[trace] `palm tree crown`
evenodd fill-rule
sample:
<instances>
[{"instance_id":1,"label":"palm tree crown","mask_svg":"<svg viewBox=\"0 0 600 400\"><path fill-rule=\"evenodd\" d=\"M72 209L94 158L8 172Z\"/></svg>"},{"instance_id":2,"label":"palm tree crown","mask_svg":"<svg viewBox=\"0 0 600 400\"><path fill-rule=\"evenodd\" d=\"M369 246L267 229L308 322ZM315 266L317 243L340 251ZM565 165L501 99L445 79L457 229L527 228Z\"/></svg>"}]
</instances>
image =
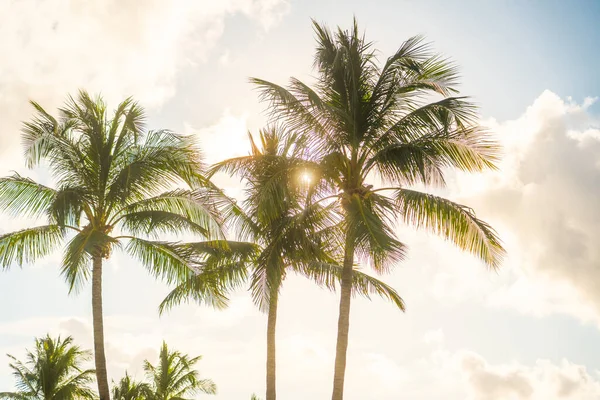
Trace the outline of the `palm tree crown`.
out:
<instances>
[{"instance_id":1,"label":"palm tree crown","mask_svg":"<svg viewBox=\"0 0 600 400\"><path fill-rule=\"evenodd\" d=\"M35 350L27 352L26 361L22 362L10 355L7 356L13 361L9 365L16 379L17 392L8 392L0 393L0 399L31 400L75 400L92 399L96 397L90 386L94 379L95 370L85 369L81 365L91 360L91 353L83 350L72 344L72 338L68 337L63 340L59 337L54 339L49 336L35 340Z\"/></svg>"},{"instance_id":2,"label":"palm tree crown","mask_svg":"<svg viewBox=\"0 0 600 400\"><path fill-rule=\"evenodd\" d=\"M130 377L126 372L125 376L119 381L117 385L114 385L112 391L112 398L115 400L143 400L147 399L151 391L150 386L146 383L137 382Z\"/></svg>"},{"instance_id":3,"label":"palm tree crown","mask_svg":"<svg viewBox=\"0 0 600 400\"><path fill-rule=\"evenodd\" d=\"M216 394L216 386L212 380L208 379L200 379L198 371L194 369L195 365L202 357L200 356L192 358L177 351L170 351L165 342L163 342L159 355L159 359L156 367L146 360L144 364L144 369L150 386L150 390L147 395L146 400L182 400L193 399L197 393Z\"/></svg>"}]
</instances>

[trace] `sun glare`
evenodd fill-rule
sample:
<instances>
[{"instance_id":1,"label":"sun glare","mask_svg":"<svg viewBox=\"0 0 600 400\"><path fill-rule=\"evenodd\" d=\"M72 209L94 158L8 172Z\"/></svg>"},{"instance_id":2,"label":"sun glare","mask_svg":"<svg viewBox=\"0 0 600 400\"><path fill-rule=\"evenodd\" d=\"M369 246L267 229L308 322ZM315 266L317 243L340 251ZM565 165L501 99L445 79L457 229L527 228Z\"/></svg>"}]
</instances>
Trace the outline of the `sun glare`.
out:
<instances>
[{"instance_id":1,"label":"sun glare","mask_svg":"<svg viewBox=\"0 0 600 400\"><path fill-rule=\"evenodd\" d=\"M309 185L311 183L312 179L311 175L307 172L303 172L305 173L302 173L301 177L300 177L303 184Z\"/></svg>"}]
</instances>

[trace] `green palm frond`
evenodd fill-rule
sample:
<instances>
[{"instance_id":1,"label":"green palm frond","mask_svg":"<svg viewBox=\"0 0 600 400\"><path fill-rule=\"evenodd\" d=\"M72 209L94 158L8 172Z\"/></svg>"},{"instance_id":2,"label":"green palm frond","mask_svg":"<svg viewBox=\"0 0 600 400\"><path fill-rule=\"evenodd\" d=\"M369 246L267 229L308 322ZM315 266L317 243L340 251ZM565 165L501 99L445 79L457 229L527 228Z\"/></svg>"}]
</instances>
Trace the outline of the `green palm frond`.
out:
<instances>
[{"instance_id":1,"label":"green palm frond","mask_svg":"<svg viewBox=\"0 0 600 400\"><path fill-rule=\"evenodd\" d=\"M154 276L163 280L169 284L180 282L186 279L195 264L195 259L193 254L185 247L178 243L162 241L152 241L139 238L131 238L125 248L126 252L132 257L136 259Z\"/></svg>"},{"instance_id":2,"label":"green palm frond","mask_svg":"<svg viewBox=\"0 0 600 400\"><path fill-rule=\"evenodd\" d=\"M460 248L473 254L481 259L492 268L498 268L505 253L500 240L494 229L487 223L477 218L473 210L467 207L440 197L418 191L405 189L397 189L395 195L399 213L406 223L429 230L449 240Z\"/></svg>"},{"instance_id":3,"label":"green palm frond","mask_svg":"<svg viewBox=\"0 0 600 400\"><path fill-rule=\"evenodd\" d=\"M126 230L131 229L134 236L138 231L148 234L157 229L156 233L190 231L208 238L217 238L222 236L221 225L222 221L217 204L219 200L217 198L218 194L213 191L201 189L196 190L176 189L159 195L141 200L122 208L118 211L116 221L121 221Z\"/></svg>"},{"instance_id":4,"label":"green palm frond","mask_svg":"<svg viewBox=\"0 0 600 400\"><path fill-rule=\"evenodd\" d=\"M365 169L369 171L373 170L379 173L386 181L394 183L398 182L413 185L421 183L426 184L444 184L444 171L448 168L454 168L469 172L480 172L488 169L495 169L499 156L499 147L491 140L488 132L482 128L476 126L474 127L454 129L448 132L438 131L423 135L413 140L391 142L370 154L370 158L365 163Z\"/></svg>"},{"instance_id":5,"label":"green palm frond","mask_svg":"<svg viewBox=\"0 0 600 400\"><path fill-rule=\"evenodd\" d=\"M192 243L183 245L202 261L197 264L184 280L177 284L161 303L159 307L159 313L161 314L177 305L185 302L194 301L200 304L207 304L217 309L225 308L229 303L228 293L239 287L246 281L249 265L256 256L258 249L254 244L241 242L227 241L204 242Z\"/></svg>"},{"instance_id":6,"label":"green palm frond","mask_svg":"<svg viewBox=\"0 0 600 400\"><path fill-rule=\"evenodd\" d=\"M50 170L58 182L62 186L91 188L98 184L97 171L94 167L94 163L85 150L72 136L71 132L75 125L72 121L66 121L53 132L45 132L43 128L35 127L35 118L34 122L24 123L23 140L25 147L25 157L29 167L36 167L43 159L50 160ZM40 132L33 133L37 128Z\"/></svg>"},{"instance_id":7,"label":"green palm frond","mask_svg":"<svg viewBox=\"0 0 600 400\"><path fill-rule=\"evenodd\" d=\"M55 339L47 336L35 341L35 350L27 352L26 361L22 362L9 355L12 361L10 367L16 380L17 391L0 393L0 398L9 399L48 400L83 399L91 400L97 398L90 386L93 382L95 371L82 368L82 364L88 362L91 357L91 353L83 350L72 344L72 338L68 337L63 340L59 337Z\"/></svg>"},{"instance_id":8,"label":"green palm frond","mask_svg":"<svg viewBox=\"0 0 600 400\"><path fill-rule=\"evenodd\" d=\"M29 178L26 178L16 173L11 176L0 179L0 207L14 216L29 217L39 217L44 215L52 203L56 195L56 191L53 189L35 182Z\"/></svg>"},{"instance_id":9,"label":"green palm frond","mask_svg":"<svg viewBox=\"0 0 600 400\"><path fill-rule=\"evenodd\" d=\"M447 97L438 101L430 103L414 105L408 105L405 113L392 124L382 134L379 140L383 141L388 137L393 137L399 140L404 141L414 140L424 135L439 131L446 133L455 128L464 128L473 125L477 117L477 110L476 106L468 101L466 97Z\"/></svg>"},{"instance_id":10,"label":"green palm frond","mask_svg":"<svg viewBox=\"0 0 600 400\"><path fill-rule=\"evenodd\" d=\"M32 263L39 259L52 253L58 246L64 236L63 230L58 225L46 225L5 234L0 236L0 268L8 268L13 262L20 266L26 263Z\"/></svg>"},{"instance_id":11,"label":"green palm frond","mask_svg":"<svg viewBox=\"0 0 600 400\"><path fill-rule=\"evenodd\" d=\"M121 222L124 229L134 235L143 235L150 236L154 238L160 237L161 234L178 232L188 232L197 234L203 236L209 236L208 232L206 228L179 214L164 211L152 210L135 212L124 215Z\"/></svg>"},{"instance_id":12,"label":"green palm frond","mask_svg":"<svg viewBox=\"0 0 600 400\"><path fill-rule=\"evenodd\" d=\"M325 135L327 131L326 127L322 125L322 119L321 113L318 107L308 106L298 98L289 90L283 87L261 79L251 77L250 81L259 89L259 99L269 104L269 111L272 121L277 121L285 117L287 126L290 130L304 132L314 132ZM310 96L306 95L307 100L314 99Z\"/></svg>"},{"instance_id":13,"label":"green palm frond","mask_svg":"<svg viewBox=\"0 0 600 400\"><path fill-rule=\"evenodd\" d=\"M364 273L358 269L354 269L353 274L352 293L355 295L360 295L370 299L372 295L377 295L393 303L404 312L405 308L405 303L396 290L373 276ZM335 290L341 279L343 269L341 265L316 261L309 263L303 264L296 268L296 271L330 290Z\"/></svg>"},{"instance_id":14,"label":"green palm frond","mask_svg":"<svg viewBox=\"0 0 600 400\"><path fill-rule=\"evenodd\" d=\"M195 365L201 360L201 357L191 357L178 351L171 351L164 341L159 354L158 364L154 365L146 360L144 364L144 369L151 388L147 398L149 400L186 400L199 393L212 394L216 394L216 385L211 379L200 379L198 371L194 369Z\"/></svg>"},{"instance_id":15,"label":"green palm frond","mask_svg":"<svg viewBox=\"0 0 600 400\"><path fill-rule=\"evenodd\" d=\"M152 393L150 385L146 383L136 381L132 378L126 372L124 377L115 385L113 381L112 398L115 400L145 400L150 397Z\"/></svg>"},{"instance_id":16,"label":"green palm frond","mask_svg":"<svg viewBox=\"0 0 600 400\"><path fill-rule=\"evenodd\" d=\"M370 193L366 199L355 194L348 199L345 207L346 211L345 228L348 237L355 243L355 251L359 259L369 262L372 268L379 272L387 271L392 265L404 259L406 251L405 245L396 239L393 229L393 203L388 199L375 193Z\"/></svg>"},{"instance_id":17,"label":"green palm frond","mask_svg":"<svg viewBox=\"0 0 600 400\"><path fill-rule=\"evenodd\" d=\"M31 394L27 393L27 394L18 393L6 392L0 392L0 399L22 400L31 400L32 398Z\"/></svg>"},{"instance_id":18,"label":"green palm frond","mask_svg":"<svg viewBox=\"0 0 600 400\"><path fill-rule=\"evenodd\" d=\"M215 284L215 278L211 276L190 274L190 276L171 290L159 305L159 314L163 314L176 306L193 301L200 305L205 304L217 309L223 309L227 307L229 303L229 298L227 293L219 284ZM235 268L236 271L240 269Z\"/></svg>"},{"instance_id":19,"label":"green palm frond","mask_svg":"<svg viewBox=\"0 0 600 400\"><path fill-rule=\"evenodd\" d=\"M119 155L126 153L130 146L135 145L143 135L143 130L145 126L146 118L145 112L141 106L130 97L120 104L115 112L111 122L107 141L113 144L114 154Z\"/></svg>"},{"instance_id":20,"label":"green palm frond","mask_svg":"<svg viewBox=\"0 0 600 400\"><path fill-rule=\"evenodd\" d=\"M119 242L110 236L96 229L86 229L74 236L66 246L62 263L61 274L65 279L69 287L69 293L73 292L78 293L91 276L91 264L92 256L99 255L106 258L110 253L113 246L118 246Z\"/></svg>"},{"instance_id":21,"label":"green palm frond","mask_svg":"<svg viewBox=\"0 0 600 400\"><path fill-rule=\"evenodd\" d=\"M159 130L146 133L145 141L137 146L131 146L127 151L119 155L112 173L108 178L108 191L107 198L109 202L124 202L128 203L158 194L161 191L167 190L173 185L184 183L191 186L199 186L204 180L200 174L204 167L200 161L201 156L191 136L180 135L167 130ZM157 175L161 175L161 179L156 179Z\"/></svg>"},{"instance_id":22,"label":"green palm frond","mask_svg":"<svg viewBox=\"0 0 600 400\"><path fill-rule=\"evenodd\" d=\"M55 221L60 226L69 226L71 227L80 226L81 222L82 213L84 213L85 204L88 200L85 192L86 191L79 187L64 187L57 190L52 203L46 211L49 215L51 220Z\"/></svg>"}]
</instances>

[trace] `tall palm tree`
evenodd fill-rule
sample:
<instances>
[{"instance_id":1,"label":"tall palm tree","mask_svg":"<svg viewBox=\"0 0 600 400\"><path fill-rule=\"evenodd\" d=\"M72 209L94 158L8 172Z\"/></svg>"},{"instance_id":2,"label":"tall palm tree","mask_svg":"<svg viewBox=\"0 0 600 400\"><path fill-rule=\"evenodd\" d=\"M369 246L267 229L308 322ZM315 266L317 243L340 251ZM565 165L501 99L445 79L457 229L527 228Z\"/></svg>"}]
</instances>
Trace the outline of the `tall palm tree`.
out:
<instances>
[{"instance_id":1,"label":"tall palm tree","mask_svg":"<svg viewBox=\"0 0 600 400\"><path fill-rule=\"evenodd\" d=\"M498 267L504 251L494 229L477 217L472 209L441 197L415 190L415 186L445 185L444 174L448 167L472 173L496 166L498 147L488 133L476 123L476 108L463 97L456 97L457 69L446 60L432 53L420 37L409 38L382 66L378 64L372 44L363 38L355 21L351 29L332 31L314 21L317 43L314 65L318 74L314 89L293 77L286 88L261 79L251 80L260 88L262 99L270 103L273 119L284 119L290 128L310 135L315 158L320 162L322 177L332 185L331 196L341 208L344 231L344 256L333 391L332 400L342 400L347 352L352 281L355 259L369 264L376 272L384 271L404 257L405 247L396 237L393 224L397 218L418 228L425 228L449 240L462 249L473 253L494 269ZM381 181L385 186L375 187Z\"/></svg>"},{"instance_id":2,"label":"tall palm tree","mask_svg":"<svg viewBox=\"0 0 600 400\"><path fill-rule=\"evenodd\" d=\"M216 386L212 380L208 379L199 379L199 373L194 368L195 364L201 359L201 356L192 358L177 351L171 351L163 341L159 356L158 364L155 366L146 360L144 363L144 370L149 381L150 389L145 399L150 400L187 400L195 397L189 397L199 393L212 394L216 394Z\"/></svg>"},{"instance_id":3,"label":"tall palm tree","mask_svg":"<svg viewBox=\"0 0 600 400\"><path fill-rule=\"evenodd\" d=\"M331 206L324 206L310 201L310 192L302 184L302 175L312 165L304 159L307 149L301 137L278 128L271 128L259 132L260 145L256 144L250 135L251 155L226 160L212 166L211 172L223 171L239 176L245 183L245 198L241 205L233 201L223 202L223 212L237 233L239 242L230 242L220 250L211 243L198 243L193 245L196 253L208 255L197 274L178 286L170 293L161 306L163 310L189 298L214 304L227 304L226 293L244 282L249 269L250 288L254 300L260 309L268 313L267 332L266 400L276 400L276 348L275 343L278 300L282 284L289 271L296 272L332 289L342 270L329 255L334 244L329 238L335 230L337 222ZM373 292L389 299L403 309L403 302L395 290L370 276L357 271L353 287L355 293L367 296ZM214 287L220 288L218 293L213 292ZM215 284L206 285L214 280Z\"/></svg>"},{"instance_id":4,"label":"tall palm tree","mask_svg":"<svg viewBox=\"0 0 600 400\"><path fill-rule=\"evenodd\" d=\"M94 98L82 90L76 100L70 96L56 119L35 102L31 102L36 111L35 117L23 127L23 140L26 160L29 167L48 165L56 186L52 188L17 174L0 179L0 208L17 216L46 217L45 225L0 235L0 268L7 268L12 264L30 263L54 251L67 239L60 271L69 285L69 292L76 291L91 278L95 362L100 400L110 400L105 357L102 303L102 280L103 260L108 259L114 249L123 249L156 276L171 281L187 274L189 265L179 243L155 240L162 234L189 232L203 236L218 235L218 226L208 191L199 188L203 183L200 156L192 137L180 135L166 130L146 131L144 127L145 116L142 108L130 98L122 102L109 118L106 103L99 97ZM189 189L178 189L175 185L186 185Z\"/></svg>"},{"instance_id":5,"label":"tall palm tree","mask_svg":"<svg viewBox=\"0 0 600 400\"><path fill-rule=\"evenodd\" d=\"M137 382L130 377L126 371L125 377L121 378L117 385L114 385L112 391L112 396L113 400L145 400L149 397L151 392L150 385L146 383Z\"/></svg>"},{"instance_id":6,"label":"tall palm tree","mask_svg":"<svg viewBox=\"0 0 600 400\"><path fill-rule=\"evenodd\" d=\"M27 351L26 362L21 362L11 355L7 355L12 361L9 365L16 379L17 392L6 392L0 393L0 399L31 400L75 400L92 399L96 397L90 386L94 379L94 370L84 369L82 365L91 359L91 352L82 350L77 346L72 344L72 338L68 337L63 340L59 337L53 340L49 335L40 339L35 339L35 351Z\"/></svg>"}]
</instances>

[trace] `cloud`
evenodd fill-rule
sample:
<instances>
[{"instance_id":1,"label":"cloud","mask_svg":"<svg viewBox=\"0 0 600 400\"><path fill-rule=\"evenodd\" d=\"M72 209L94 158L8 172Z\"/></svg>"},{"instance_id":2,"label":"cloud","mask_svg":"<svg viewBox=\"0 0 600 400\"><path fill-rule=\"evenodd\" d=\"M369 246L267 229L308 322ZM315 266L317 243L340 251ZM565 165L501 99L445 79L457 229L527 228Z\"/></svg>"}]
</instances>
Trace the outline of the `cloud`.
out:
<instances>
[{"instance_id":1,"label":"cloud","mask_svg":"<svg viewBox=\"0 0 600 400\"><path fill-rule=\"evenodd\" d=\"M241 15L255 22L263 29L268 29L278 22L290 8L286 0L185 0L174 2L167 0L146 0L142 8L137 0L113 0L98 2L81 2L66 0L24 0L0 3L0 54L0 155L2 162L1 173L9 165L21 165L20 152L15 150L19 140L19 123L32 114L26 100L34 99L50 109L59 105L67 93L72 93L79 88L102 93L112 105L126 96L132 95L146 106L159 105L174 95L177 73L186 66L205 61L225 30L225 21L228 16Z\"/></svg>"},{"instance_id":2,"label":"cloud","mask_svg":"<svg viewBox=\"0 0 600 400\"><path fill-rule=\"evenodd\" d=\"M461 372L465 381L469 400L560 400L567 399L588 400L597 399L600 395L600 385L597 372L594 377L582 366L574 364L564 360L558 365L546 360L538 360L532 367L516 363L510 364L491 365L479 355L471 352L461 352L454 356L459 362Z\"/></svg>"},{"instance_id":3,"label":"cloud","mask_svg":"<svg viewBox=\"0 0 600 400\"><path fill-rule=\"evenodd\" d=\"M199 129L188 124L184 124L184 131L188 134L194 134L198 139L203 152L206 163L211 164L227 158L249 155L250 145L248 134L248 119L249 115L245 113L238 115L232 114L230 110L226 109L218 120L214 124Z\"/></svg>"},{"instance_id":4,"label":"cloud","mask_svg":"<svg viewBox=\"0 0 600 400\"><path fill-rule=\"evenodd\" d=\"M454 270L438 273L434 280L437 294L445 298L482 297L490 305L513 307L524 313L542 316L557 313L571 315L583 321L600 320L600 248L597 244L600 235L600 148L599 120L588 109L596 100L590 97L578 104L569 99L563 100L550 91L544 91L517 120L501 122L493 120L484 121L495 133L503 145L505 156L498 172L472 176L458 174L452 182L449 195L475 208L482 217L497 227L506 244L508 257L497 279L491 283L480 275L468 277L472 270L465 270L453 279Z\"/></svg>"}]
</instances>

